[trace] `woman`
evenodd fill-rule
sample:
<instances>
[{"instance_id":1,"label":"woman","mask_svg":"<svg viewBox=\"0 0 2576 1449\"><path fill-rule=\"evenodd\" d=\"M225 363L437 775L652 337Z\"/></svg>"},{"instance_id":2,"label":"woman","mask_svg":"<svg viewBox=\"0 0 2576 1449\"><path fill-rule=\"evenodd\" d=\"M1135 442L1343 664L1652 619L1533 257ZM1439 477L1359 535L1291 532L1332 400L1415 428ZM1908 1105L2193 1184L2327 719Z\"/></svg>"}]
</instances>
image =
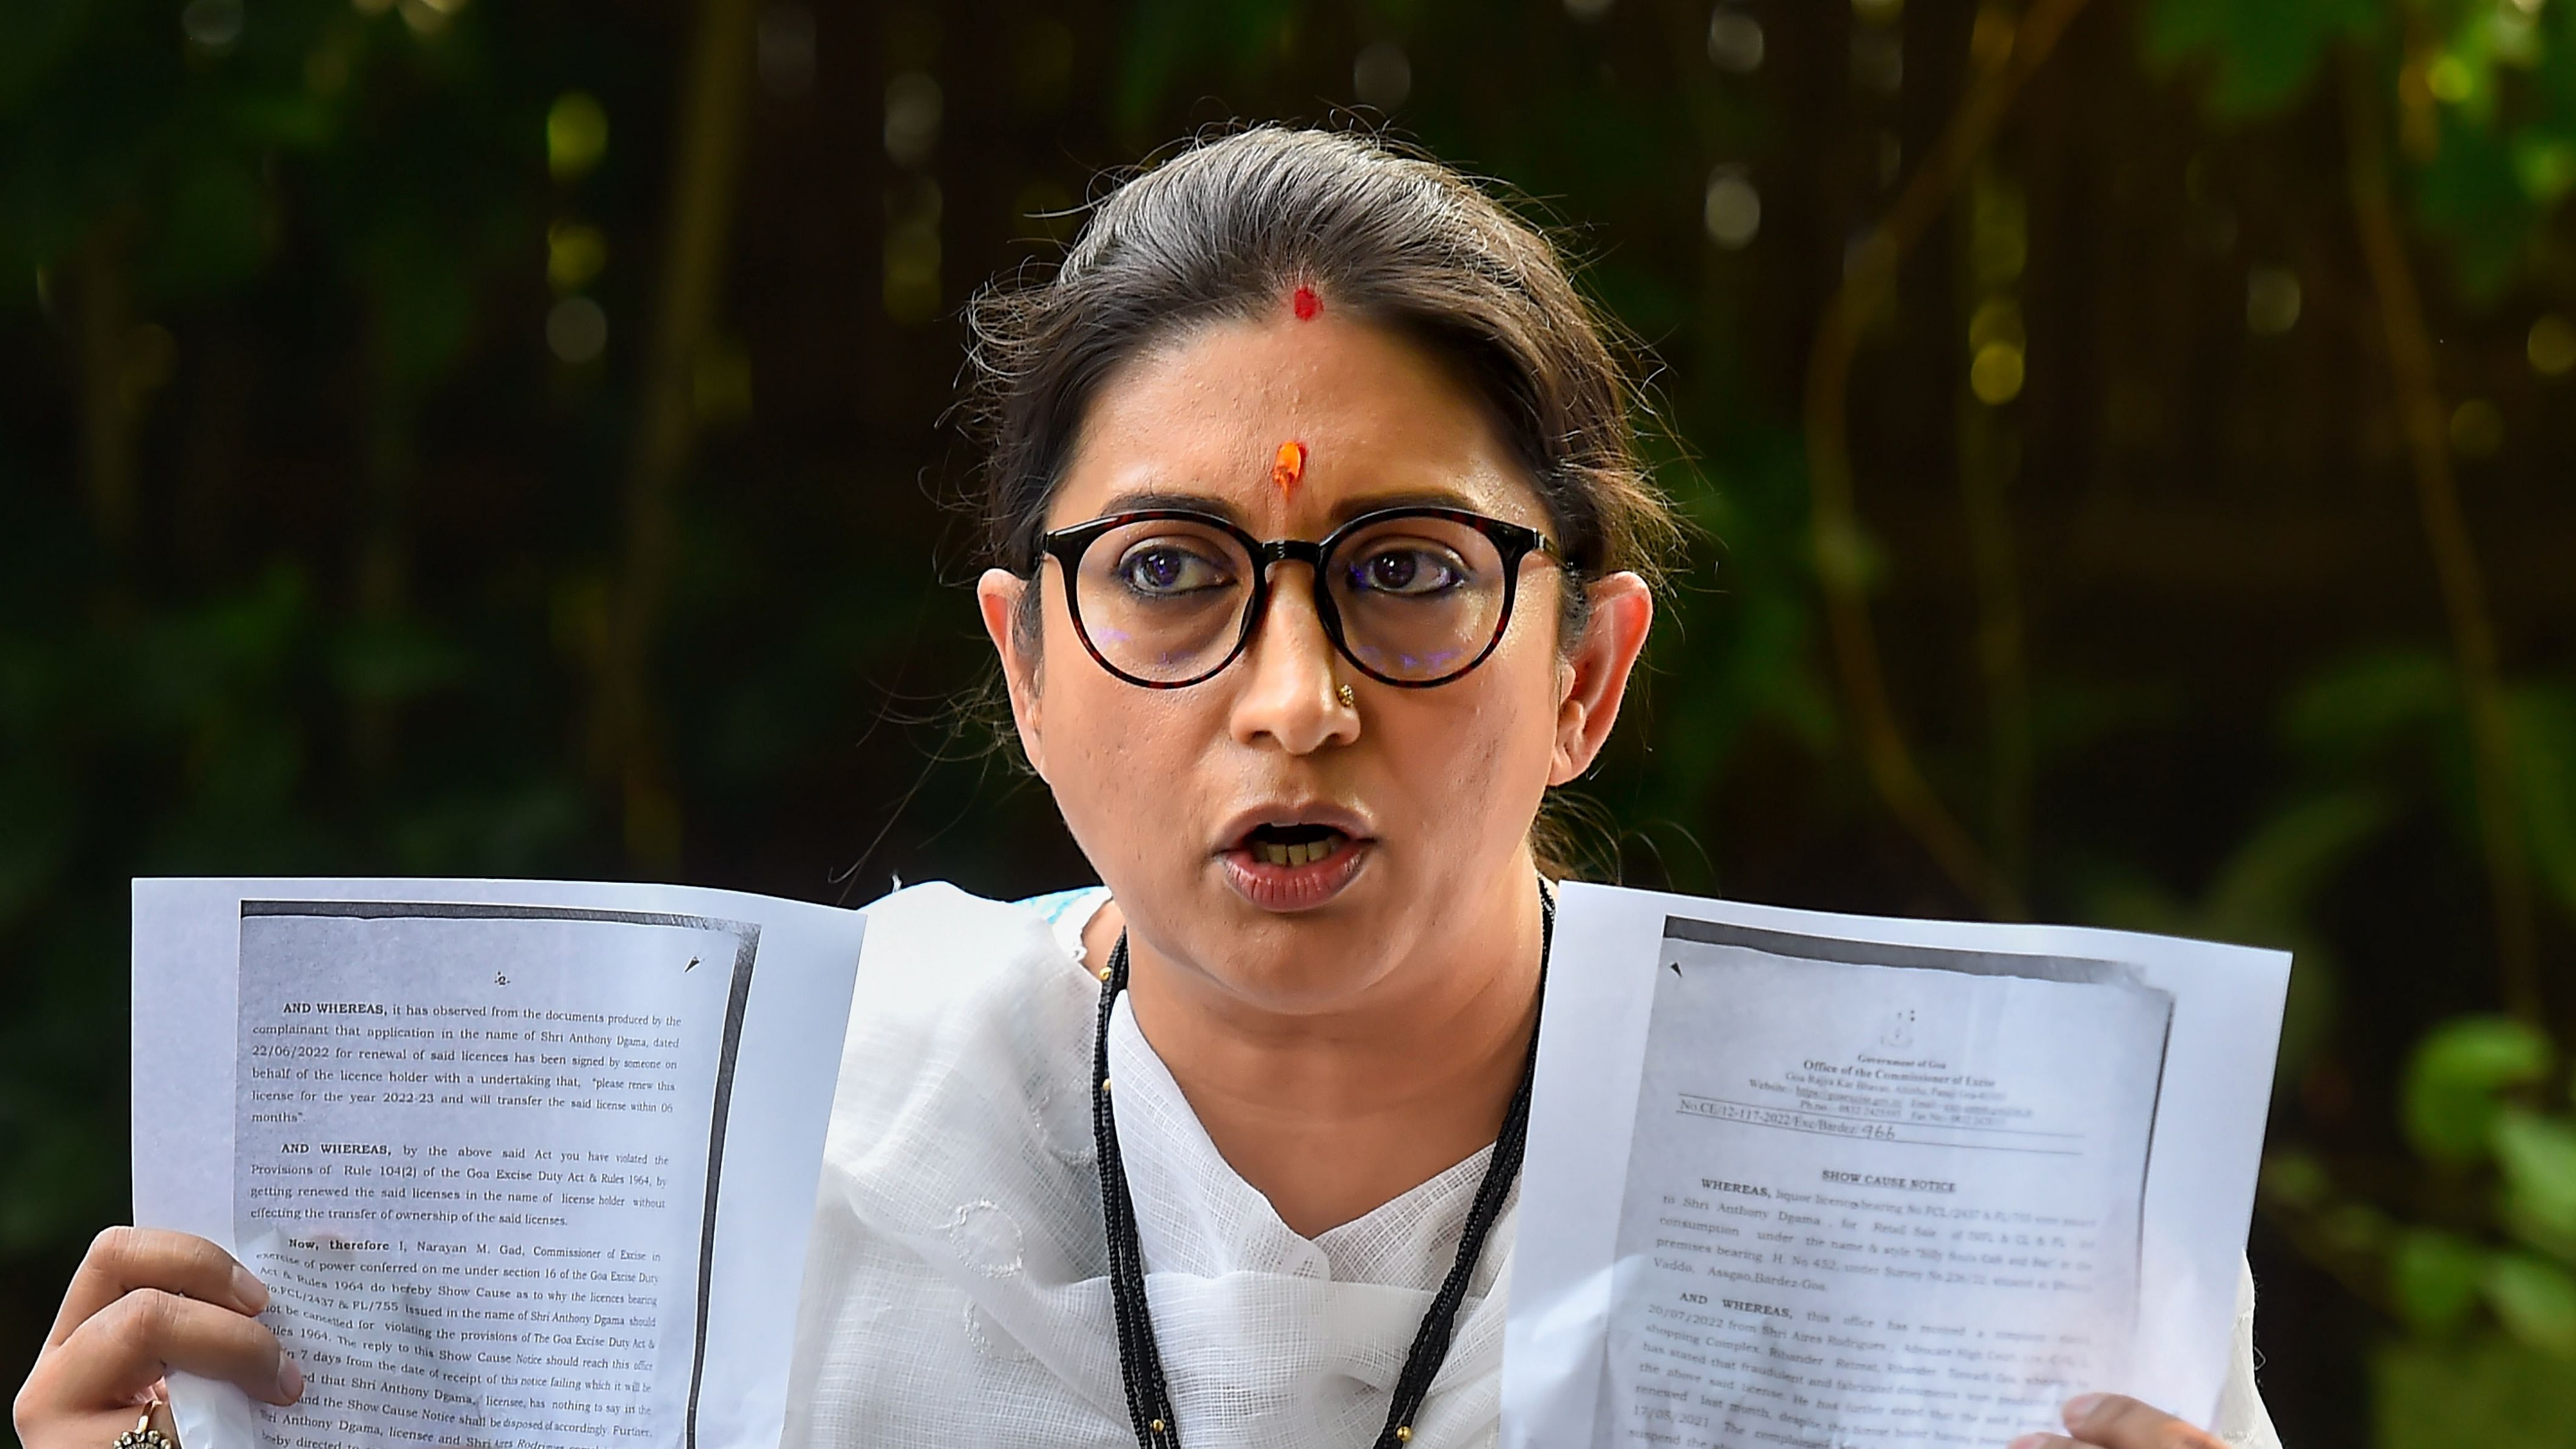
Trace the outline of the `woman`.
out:
<instances>
[{"instance_id":1,"label":"woman","mask_svg":"<svg viewBox=\"0 0 2576 1449\"><path fill-rule=\"evenodd\" d=\"M1054 278L980 303L977 353L992 449L983 502L994 567L977 588L1023 747L1105 887L1014 907L925 886L877 902L835 1110L789 1401L796 1444L1482 1445L1494 1437L1519 1138L1551 907L1537 828L1545 792L1584 773L1606 740L1649 627L1652 561L1674 526L1633 454L1622 373L1548 242L1448 170L1355 137L1260 128L1194 147L1111 195ZM27 1449L105 1449L169 1366L222 1375L268 1403L291 1402L302 1381L255 1318L264 1292L211 1243L119 1229L92 1248L17 1407ZM2037 1445L2202 1449L2219 1441L2130 1400L2081 1398ZM2223 1423L2229 1442L2271 1445L2242 1322Z\"/></svg>"}]
</instances>

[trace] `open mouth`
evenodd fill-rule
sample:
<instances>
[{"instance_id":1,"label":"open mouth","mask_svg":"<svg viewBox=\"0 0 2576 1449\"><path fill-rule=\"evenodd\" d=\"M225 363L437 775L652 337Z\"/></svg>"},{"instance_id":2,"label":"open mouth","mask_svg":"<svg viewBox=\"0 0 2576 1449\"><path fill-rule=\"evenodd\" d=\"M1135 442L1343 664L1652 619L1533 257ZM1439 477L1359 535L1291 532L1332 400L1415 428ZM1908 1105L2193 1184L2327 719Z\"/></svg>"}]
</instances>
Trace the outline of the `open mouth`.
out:
<instances>
[{"instance_id":1,"label":"open mouth","mask_svg":"<svg viewBox=\"0 0 2576 1449\"><path fill-rule=\"evenodd\" d=\"M1244 836L1243 847L1254 860L1274 866L1302 866L1326 860L1350 846L1351 837L1337 828L1318 824L1263 825L1255 827Z\"/></svg>"},{"instance_id":2,"label":"open mouth","mask_svg":"<svg viewBox=\"0 0 2576 1449\"><path fill-rule=\"evenodd\" d=\"M1235 818L1224 827L1233 833L1215 854L1223 878L1230 888L1254 906L1271 911L1300 911L1323 905L1352 885L1376 858L1379 841L1368 832L1368 816L1324 801L1311 804L1282 801Z\"/></svg>"}]
</instances>

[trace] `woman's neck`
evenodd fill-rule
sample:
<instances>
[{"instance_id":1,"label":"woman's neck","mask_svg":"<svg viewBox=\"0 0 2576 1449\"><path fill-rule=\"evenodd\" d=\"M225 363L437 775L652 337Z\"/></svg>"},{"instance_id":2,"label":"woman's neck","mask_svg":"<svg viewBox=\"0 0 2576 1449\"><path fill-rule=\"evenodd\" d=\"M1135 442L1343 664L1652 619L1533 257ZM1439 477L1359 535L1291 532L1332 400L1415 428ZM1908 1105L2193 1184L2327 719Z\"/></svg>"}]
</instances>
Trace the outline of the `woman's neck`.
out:
<instances>
[{"instance_id":1,"label":"woman's neck","mask_svg":"<svg viewBox=\"0 0 2576 1449\"><path fill-rule=\"evenodd\" d=\"M1404 963L1343 1008L1289 1017L1248 1005L1199 974L1168 964L1131 942L1130 996L1138 1024L1228 1165L1266 1197L1290 1230L1309 1238L1358 1218L1492 1144L1520 1079L1536 1020L1541 914L1534 883L1504 890L1442 961ZM1106 961L1125 923L1112 902L1084 932L1089 960Z\"/></svg>"}]
</instances>

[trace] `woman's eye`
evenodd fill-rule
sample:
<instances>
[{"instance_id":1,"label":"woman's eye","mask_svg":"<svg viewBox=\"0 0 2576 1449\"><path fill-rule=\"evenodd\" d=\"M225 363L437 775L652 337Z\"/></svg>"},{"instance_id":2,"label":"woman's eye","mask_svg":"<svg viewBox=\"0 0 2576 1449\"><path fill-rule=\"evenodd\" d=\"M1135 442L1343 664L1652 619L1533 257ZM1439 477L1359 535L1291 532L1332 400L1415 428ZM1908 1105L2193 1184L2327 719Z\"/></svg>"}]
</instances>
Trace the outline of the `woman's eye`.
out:
<instances>
[{"instance_id":1,"label":"woman's eye","mask_svg":"<svg viewBox=\"0 0 2576 1449\"><path fill-rule=\"evenodd\" d=\"M1465 571L1446 552L1420 548L1387 548L1356 561L1352 571L1354 584L1360 591L1388 595L1418 597L1442 593L1463 583Z\"/></svg>"},{"instance_id":2,"label":"woman's eye","mask_svg":"<svg viewBox=\"0 0 2576 1449\"><path fill-rule=\"evenodd\" d=\"M1119 561L1118 576L1130 588L1145 595L1173 595L1222 586L1228 582L1222 567L1202 554L1178 545L1146 545L1132 550Z\"/></svg>"}]
</instances>

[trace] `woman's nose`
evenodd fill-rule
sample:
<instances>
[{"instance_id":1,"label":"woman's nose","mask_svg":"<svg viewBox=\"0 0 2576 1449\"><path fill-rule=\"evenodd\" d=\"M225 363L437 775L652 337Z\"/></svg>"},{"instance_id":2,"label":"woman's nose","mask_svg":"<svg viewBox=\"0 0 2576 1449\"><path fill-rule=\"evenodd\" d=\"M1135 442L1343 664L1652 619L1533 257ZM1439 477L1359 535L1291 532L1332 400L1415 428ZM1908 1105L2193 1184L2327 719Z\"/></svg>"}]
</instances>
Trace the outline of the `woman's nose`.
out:
<instances>
[{"instance_id":1,"label":"woman's nose","mask_svg":"<svg viewBox=\"0 0 2576 1449\"><path fill-rule=\"evenodd\" d=\"M1309 754L1330 744L1348 744L1359 736L1357 713L1339 703L1340 658L1330 642L1314 600L1311 569L1300 562L1275 565L1268 602L1240 667L1243 677L1229 723L1237 741L1254 746L1269 744L1294 755Z\"/></svg>"}]
</instances>

